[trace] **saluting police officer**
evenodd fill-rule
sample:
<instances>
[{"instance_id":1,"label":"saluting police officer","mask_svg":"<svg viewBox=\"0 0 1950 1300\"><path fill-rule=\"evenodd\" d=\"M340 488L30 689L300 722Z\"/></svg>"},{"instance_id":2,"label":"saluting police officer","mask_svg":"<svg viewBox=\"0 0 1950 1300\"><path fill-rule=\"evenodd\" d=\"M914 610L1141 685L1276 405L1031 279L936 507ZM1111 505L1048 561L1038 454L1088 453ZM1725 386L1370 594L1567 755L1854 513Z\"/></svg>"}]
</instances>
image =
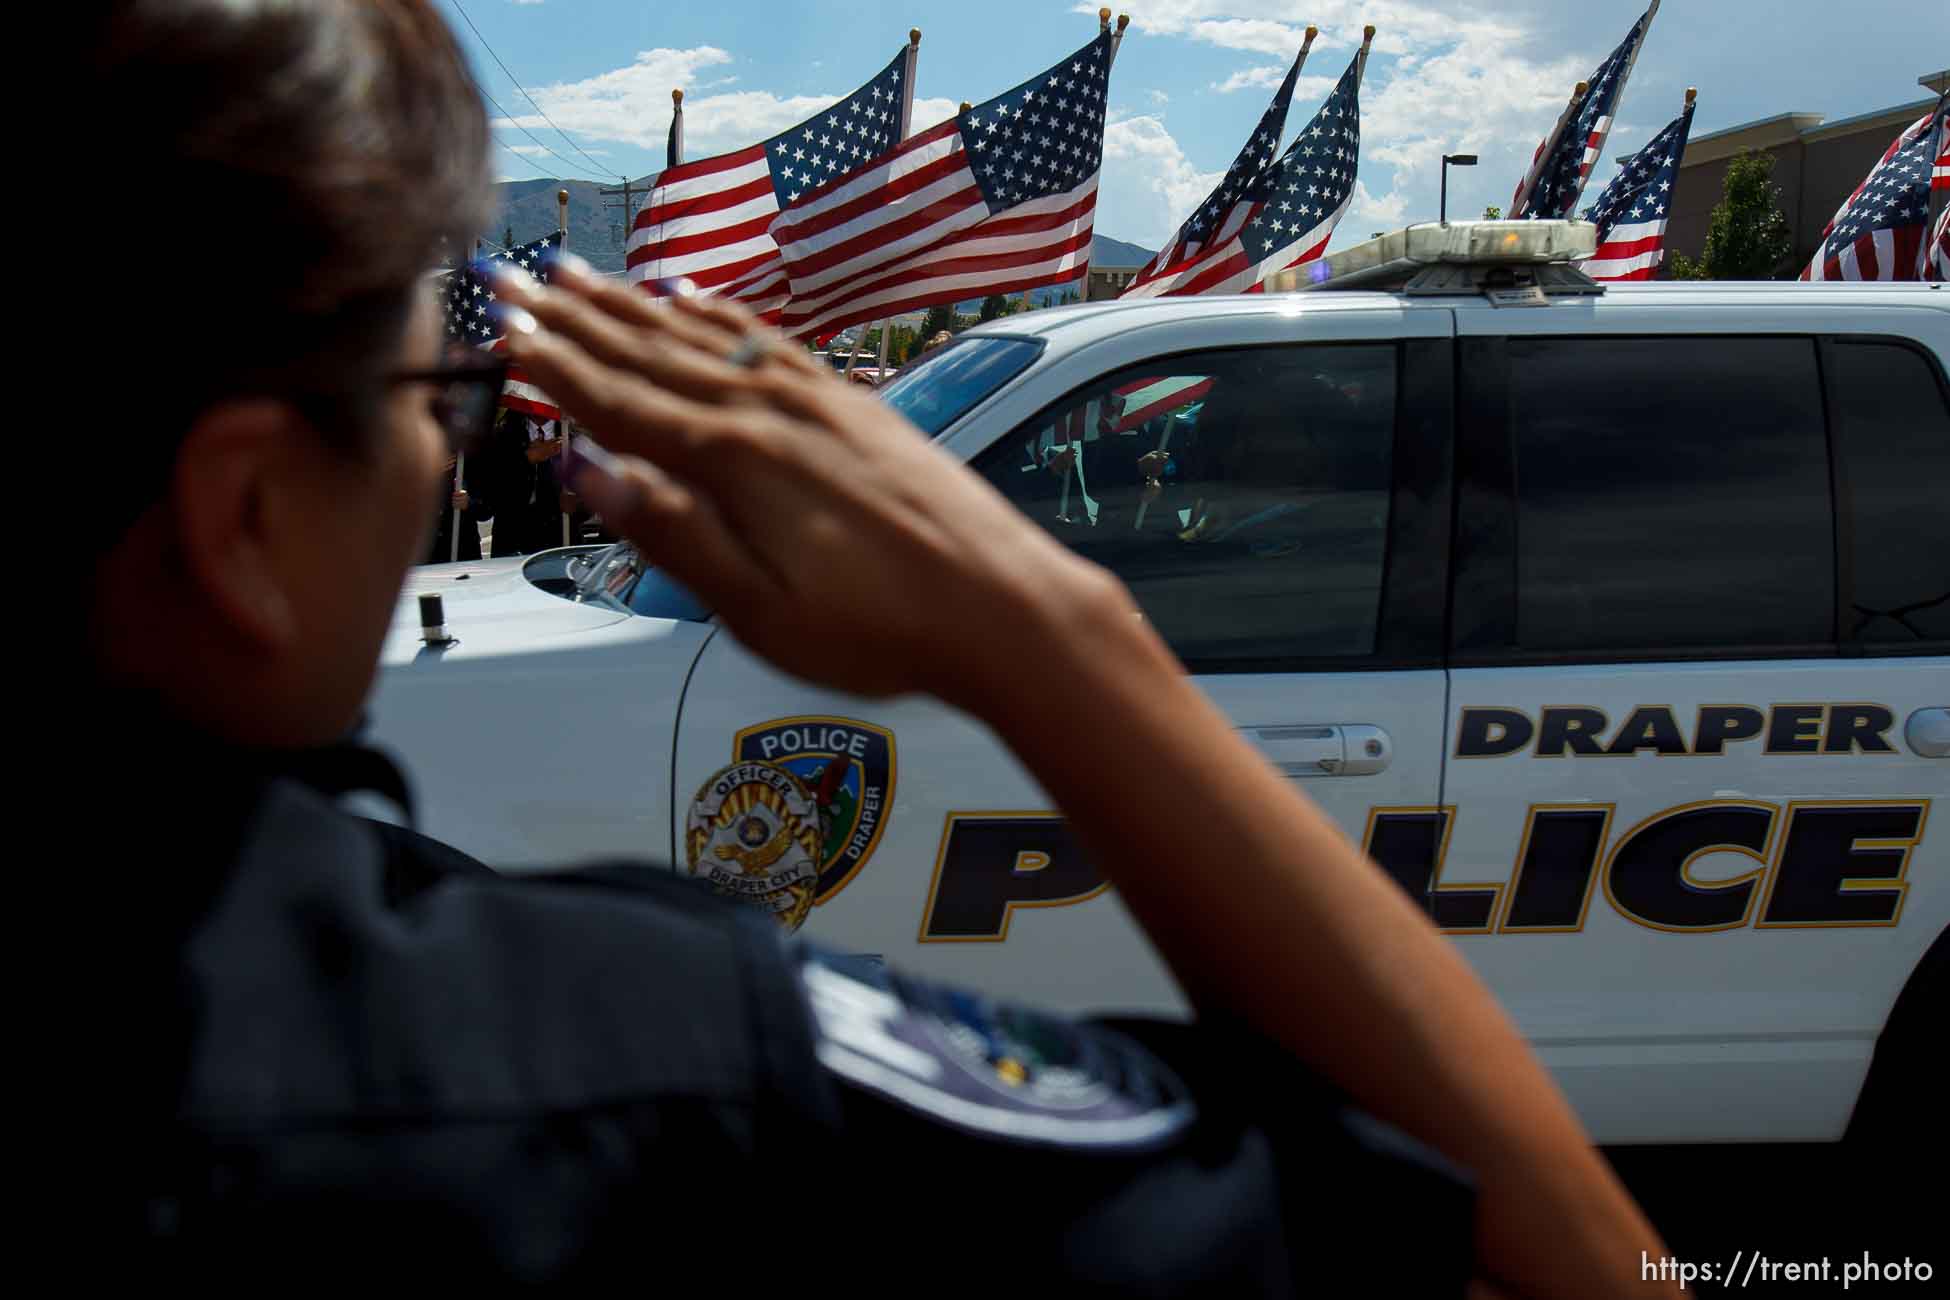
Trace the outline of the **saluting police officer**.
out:
<instances>
[{"instance_id":1,"label":"saluting police officer","mask_svg":"<svg viewBox=\"0 0 1950 1300\"><path fill-rule=\"evenodd\" d=\"M614 454L578 456L580 494L784 671L866 696L928 691L993 726L1058 801L1202 1011L1196 1025L1068 1023L788 943L767 919L634 865L508 879L415 832L352 815L335 797L355 787L406 798L398 772L349 743L445 457L469 442L486 401L449 402L458 383L499 384L478 355L446 360L422 271L487 220L487 124L452 38L427 0L121 0L89 22L82 97L117 125L135 194L195 193L200 202L149 208L144 236L163 247L194 245L212 209L237 219L191 293L158 298L169 327L148 332L98 413L105 428L129 425L118 402L174 401L165 442L129 459L120 515L94 552L87 624L92 790L111 791L115 816L81 822L79 878L114 931L86 950L113 982L89 1028L99 1060L64 1067L117 1088L85 1146L101 1242L86 1265L253 1284L623 1280L633 1289L838 1284L857 1292L1343 1293L1382 1274L1402 1294L1640 1295L1640 1254L1661 1248L1506 1018L1425 918L1318 811L1239 742L1103 571L1071 555L868 394L851 391L736 308L680 295L662 303L565 265L546 291L503 284L511 355Z\"/></svg>"}]
</instances>

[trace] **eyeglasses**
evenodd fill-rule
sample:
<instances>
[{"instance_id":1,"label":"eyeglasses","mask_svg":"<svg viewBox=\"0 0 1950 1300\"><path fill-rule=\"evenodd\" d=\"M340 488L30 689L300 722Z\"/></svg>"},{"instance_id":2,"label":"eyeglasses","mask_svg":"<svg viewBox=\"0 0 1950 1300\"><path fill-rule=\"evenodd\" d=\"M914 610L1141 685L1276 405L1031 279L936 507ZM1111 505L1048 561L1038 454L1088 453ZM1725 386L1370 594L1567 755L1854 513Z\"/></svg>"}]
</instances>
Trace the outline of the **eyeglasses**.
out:
<instances>
[{"instance_id":1,"label":"eyeglasses","mask_svg":"<svg viewBox=\"0 0 1950 1300\"><path fill-rule=\"evenodd\" d=\"M435 386L432 410L446 435L449 451L461 453L481 445L491 433L510 363L487 353L461 354L436 368L395 373L386 377L389 384L425 383Z\"/></svg>"}]
</instances>

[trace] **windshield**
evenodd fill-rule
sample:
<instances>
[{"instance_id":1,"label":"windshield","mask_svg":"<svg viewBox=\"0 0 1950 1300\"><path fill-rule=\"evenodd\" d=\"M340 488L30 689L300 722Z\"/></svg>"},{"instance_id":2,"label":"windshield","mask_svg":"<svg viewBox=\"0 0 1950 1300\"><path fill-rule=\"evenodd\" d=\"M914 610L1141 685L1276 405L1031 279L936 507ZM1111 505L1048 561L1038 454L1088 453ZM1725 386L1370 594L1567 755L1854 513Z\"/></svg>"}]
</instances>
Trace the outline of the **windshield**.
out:
<instances>
[{"instance_id":1,"label":"windshield","mask_svg":"<svg viewBox=\"0 0 1950 1300\"><path fill-rule=\"evenodd\" d=\"M881 398L931 437L936 436L967 411L1025 369L1044 347L1040 340L992 337L969 337L952 342L909 367L877 393Z\"/></svg>"},{"instance_id":2,"label":"windshield","mask_svg":"<svg viewBox=\"0 0 1950 1300\"><path fill-rule=\"evenodd\" d=\"M634 544L618 543L603 547L582 547L547 551L530 558L523 566L523 575L538 589L577 603L586 603L641 616L693 622L709 621L711 610L685 589L655 567L644 564Z\"/></svg>"}]
</instances>

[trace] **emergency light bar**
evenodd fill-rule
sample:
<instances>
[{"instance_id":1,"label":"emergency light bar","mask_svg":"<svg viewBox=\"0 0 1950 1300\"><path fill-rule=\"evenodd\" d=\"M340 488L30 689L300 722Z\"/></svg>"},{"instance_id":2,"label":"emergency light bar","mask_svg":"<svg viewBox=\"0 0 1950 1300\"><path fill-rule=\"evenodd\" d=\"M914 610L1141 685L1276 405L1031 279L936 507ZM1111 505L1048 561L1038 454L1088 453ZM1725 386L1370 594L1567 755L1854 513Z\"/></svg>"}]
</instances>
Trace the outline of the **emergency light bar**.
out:
<instances>
[{"instance_id":1,"label":"emergency light bar","mask_svg":"<svg viewBox=\"0 0 1950 1300\"><path fill-rule=\"evenodd\" d=\"M1598 229L1590 222L1570 220L1521 220L1415 224L1272 276L1265 282L1268 292L1338 288L1399 289L1412 294L1445 294L1524 290L1527 298L1542 294L1585 294L1602 292L1602 287L1578 271L1573 263L1594 255Z\"/></svg>"}]
</instances>

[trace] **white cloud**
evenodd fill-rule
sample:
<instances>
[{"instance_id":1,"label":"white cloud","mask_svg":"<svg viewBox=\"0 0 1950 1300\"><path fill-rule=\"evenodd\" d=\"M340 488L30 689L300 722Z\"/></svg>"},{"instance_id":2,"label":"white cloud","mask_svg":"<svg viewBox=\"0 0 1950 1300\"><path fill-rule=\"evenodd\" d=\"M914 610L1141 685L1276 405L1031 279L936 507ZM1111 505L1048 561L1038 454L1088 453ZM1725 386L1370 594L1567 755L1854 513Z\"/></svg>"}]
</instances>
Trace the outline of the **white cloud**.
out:
<instances>
[{"instance_id":1,"label":"white cloud","mask_svg":"<svg viewBox=\"0 0 1950 1300\"><path fill-rule=\"evenodd\" d=\"M1475 214L1485 202L1504 204L1536 143L1554 120L1577 77L1586 75L1617 37L1609 27L1597 32L1548 0L1311 0L1304 8L1289 0L1148 0L1134 15L1127 39L1186 40L1260 57L1209 87L1219 93L1272 89L1301 44L1307 20L1320 27L1306 75L1296 92L1290 127L1297 130L1329 91L1368 22L1378 28L1362 92L1362 176L1342 239L1363 237L1374 228L1435 216L1440 155L1449 152L1476 152L1482 165L1450 174L1451 209ZM1200 194L1172 209L1179 220ZM1077 2L1076 11L1094 14L1096 5Z\"/></svg>"},{"instance_id":2,"label":"white cloud","mask_svg":"<svg viewBox=\"0 0 1950 1300\"><path fill-rule=\"evenodd\" d=\"M1408 200L1398 190L1376 199L1363 182L1357 180L1354 195L1344 222L1359 232L1353 237L1358 241L1374 231L1396 228L1406 224L1409 219Z\"/></svg>"},{"instance_id":3,"label":"white cloud","mask_svg":"<svg viewBox=\"0 0 1950 1300\"><path fill-rule=\"evenodd\" d=\"M1166 92L1156 89L1151 89L1145 92L1152 103L1162 106L1168 104L1170 97Z\"/></svg>"},{"instance_id":4,"label":"white cloud","mask_svg":"<svg viewBox=\"0 0 1950 1300\"><path fill-rule=\"evenodd\" d=\"M1098 224L1105 234L1156 248L1167 239L1197 203L1201 202L1223 176L1223 169L1204 173L1194 167L1159 115L1120 116L1116 113L1106 129ZM1115 228L1103 227L1107 215Z\"/></svg>"},{"instance_id":5,"label":"white cloud","mask_svg":"<svg viewBox=\"0 0 1950 1300\"><path fill-rule=\"evenodd\" d=\"M918 132L946 120L958 113L960 105L959 101L937 98L917 98L913 102L910 120L910 132Z\"/></svg>"},{"instance_id":6,"label":"white cloud","mask_svg":"<svg viewBox=\"0 0 1950 1300\"><path fill-rule=\"evenodd\" d=\"M1228 93L1252 87L1276 87L1284 77L1286 69L1277 65L1264 65L1235 72L1223 81L1212 83L1210 88L1219 93Z\"/></svg>"},{"instance_id":7,"label":"white cloud","mask_svg":"<svg viewBox=\"0 0 1950 1300\"><path fill-rule=\"evenodd\" d=\"M686 49L660 48L639 52L629 65L577 81L537 87L532 94L552 122L583 139L613 140L660 152L666 138L672 114L671 89L685 90L685 156L699 159L755 143L820 112L854 89L848 86L817 94L781 95L770 91L734 89L737 77L717 74L736 62L733 55L719 47L703 46ZM912 128L917 131L954 115L959 101L918 97L913 104ZM524 126L535 131L547 125L538 114L496 119L496 127Z\"/></svg>"}]
</instances>

